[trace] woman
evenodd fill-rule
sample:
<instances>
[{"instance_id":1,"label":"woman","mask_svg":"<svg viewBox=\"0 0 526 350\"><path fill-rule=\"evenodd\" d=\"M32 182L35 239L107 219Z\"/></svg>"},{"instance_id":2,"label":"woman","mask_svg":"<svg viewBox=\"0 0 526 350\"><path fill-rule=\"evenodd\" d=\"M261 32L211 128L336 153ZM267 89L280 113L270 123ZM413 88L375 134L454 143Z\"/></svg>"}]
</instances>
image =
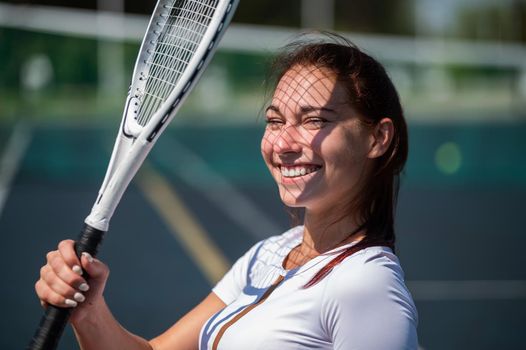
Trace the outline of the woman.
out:
<instances>
[{"instance_id":1,"label":"woman","mask_svg":"<svg viewBox=\"0 0 526 350\"><path fill-rule=\"evenodd\" d=\"M61 241L57 251L49 253L35 288L42 303L74 308L71 321L82 349L367 349L417 349L417 312L403 279L403 272L394 253L394 212L399 176L407 157L407 131L397 92L381 65L350 43L339 37L327 36L324 40L290 45L276 61L274 68L277 83L272 100L266 110L267 125L261 144L263 158L278 186L282 201L289 207L302 210L303 225L258 243L243 255L203 301L167 331L149 342L131 334L119 325L104 302L103 293L109 270L103 263L85 254L79 260L75 255L72 241ZM82 276L82 268L91 276L88 283Z\"/></svg>"}]
</instances>

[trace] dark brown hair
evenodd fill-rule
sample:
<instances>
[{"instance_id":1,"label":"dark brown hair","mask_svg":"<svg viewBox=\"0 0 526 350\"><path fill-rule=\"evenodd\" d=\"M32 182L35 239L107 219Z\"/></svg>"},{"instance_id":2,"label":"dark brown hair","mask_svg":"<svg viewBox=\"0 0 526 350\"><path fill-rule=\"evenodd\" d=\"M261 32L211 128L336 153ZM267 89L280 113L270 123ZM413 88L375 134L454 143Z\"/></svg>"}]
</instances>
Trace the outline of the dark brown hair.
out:
<instances>
[{"instance_id":1,"label":"dark brown hair","mask_svg":"<svg viewBox=\"0 0 526 350\"><path fill-rule=\"evenodd\" d=\"M365 177L362 191L345 206L344 215L352 211L356 214L365 233L365 237L356 248L346 250L337 256L308 283L307 287L316 283L331 271L333 267L358 248L374 245L382 245L394 248L395 241L394 220L399 184L399 177L406 162L408 151L408 136L406 124L398 93L383 66L348 40L338 35L330 33L317 33L316 38L312 40L301 39L285 47L281 54L276 57L272 65L272 83L274 87L288 70L298 65L327 69L335 74L338 81L346 87L349 103L358 114L364 125L373 127L383 118L390 118L394 126L394 135L389 149L380 157L374 160L373 171Z\"/></svg>"}]
</instances>

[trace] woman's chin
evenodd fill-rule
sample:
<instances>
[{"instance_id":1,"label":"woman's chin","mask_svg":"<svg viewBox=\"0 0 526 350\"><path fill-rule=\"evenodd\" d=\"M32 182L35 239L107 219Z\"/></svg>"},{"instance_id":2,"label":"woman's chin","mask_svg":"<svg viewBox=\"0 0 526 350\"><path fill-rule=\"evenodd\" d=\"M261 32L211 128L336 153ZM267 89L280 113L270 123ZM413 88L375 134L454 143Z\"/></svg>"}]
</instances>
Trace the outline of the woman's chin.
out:
<instances>
[{"instance_id":1,"label":"woman's chin","mask_svg":"<svg viewBox=\"0 0 526 350\"><path fill-rule=\"evenodd\" d=\"M307 203L306 204L305 195L302 193L292 193L292 192L282 188L280 188L280 197L284 205L285 205L292 208L298 208L305 207Z\"/></svg>"}]
</instances>

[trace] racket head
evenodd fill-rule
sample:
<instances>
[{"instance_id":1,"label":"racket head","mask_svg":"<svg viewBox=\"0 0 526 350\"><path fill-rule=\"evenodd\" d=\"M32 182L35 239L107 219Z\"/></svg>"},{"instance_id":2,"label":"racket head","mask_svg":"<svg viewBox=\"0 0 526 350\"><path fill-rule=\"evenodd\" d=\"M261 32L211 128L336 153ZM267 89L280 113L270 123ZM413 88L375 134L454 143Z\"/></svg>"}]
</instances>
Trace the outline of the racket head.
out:
<instances>
[{"instance_id":1,"label":"racket head","mask_svg":"<svg viewBox=\"0 0 526 350\"><path fill-rule=\"evenodd\" d=\"M126 188L159 136L173 118L210 61L237 7L239 0L159 0L152 15L137 58L128 95L126 101L120 128L113 150L107 172L95 204L85 222L96 229L107 231L111 217Z\"/></svg>"},{"instance_id":2,"label":"racket head","mask_svg":"<svg viewBox=\"0 0 526 350\"><path fill-rule=\"evenodd\" d=\"M151 125L167 124L173 117L175 110L184 100L207 65L237 6L238 0L173 0L169 1L160 1L157 5L151 20L136 63L127 103L127 110L123 116L124 122L123 132L127 135L136 136ZM150 131L149 142L155 137Z\"/></svg>"}]
</instances>

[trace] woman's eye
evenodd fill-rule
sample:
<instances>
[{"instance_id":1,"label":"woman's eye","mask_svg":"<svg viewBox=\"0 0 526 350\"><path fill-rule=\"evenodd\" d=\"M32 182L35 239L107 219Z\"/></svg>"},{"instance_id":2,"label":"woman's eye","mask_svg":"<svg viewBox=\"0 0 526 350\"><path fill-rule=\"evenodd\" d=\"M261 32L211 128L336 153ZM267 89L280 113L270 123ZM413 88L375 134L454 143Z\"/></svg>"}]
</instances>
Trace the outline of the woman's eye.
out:
<instances>
[{"instance_id":1,"label":"woman's eye","mask_svg":"<svg viewBox=\"0 0 526 350\"><path fill-rule=\"evenodd\" d=\"M327 122L327 120L323 118L317 117L308 117L310 118L306 118L303 123L305 128L308 129L318 129L324 127Z\"/></svg>"},{"instance_id":2,"label":"woman's eye","mask_svg":"<svg viewBox=\"0 0 526 350\"><path fill-rule=\"evenodd\" d=\"M283 125L283 121L281 119L275 118L267 118L266 120L267 128L274 130L278 129Z\"/></svg>"}]
</instances>

